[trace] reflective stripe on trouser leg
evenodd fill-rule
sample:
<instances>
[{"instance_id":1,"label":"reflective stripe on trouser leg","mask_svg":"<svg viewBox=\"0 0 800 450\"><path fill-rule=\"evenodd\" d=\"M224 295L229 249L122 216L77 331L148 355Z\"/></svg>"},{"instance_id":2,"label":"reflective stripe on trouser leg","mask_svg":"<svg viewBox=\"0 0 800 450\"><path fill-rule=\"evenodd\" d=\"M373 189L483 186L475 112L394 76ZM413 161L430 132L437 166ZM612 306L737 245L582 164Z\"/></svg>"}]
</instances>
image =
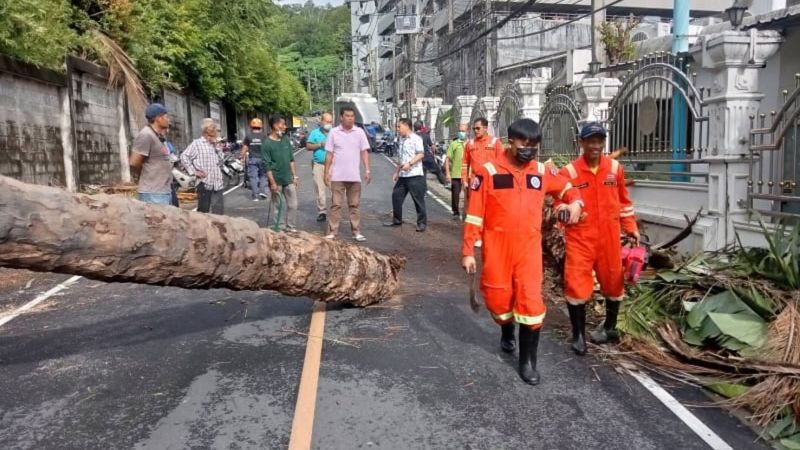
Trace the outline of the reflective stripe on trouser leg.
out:
<instances>
[{"instance_id":1,"label":"reflective stripe on trouser leg","mask_svg":"<svg viewBox=\"0 0 800 450\"><path fill-rule=\"evenodd\" d=\"M541 293L543 277L541 241L540 235L536 233L516 236L512 238L515 243L514 247L513 260L514 319L517 323L535 328L539 328L542 324L546 314L546 310Z\"/></svg>"},{"instance_id":2,"label":"reflective stripe on trouser leg","mask_svg":"<svg viewBox=\"0 0 800 450\"><path fill-rule=\"evenodd\" d=\"M488 231L484 233L483 237L485 244L481 249L482 259L481 292L484 298L486 306L495 321L500 324L506 323L513 318L512 261L508 254L509 246L505 239L498 238L498 233Z\"/></svg>"}]
</instances>

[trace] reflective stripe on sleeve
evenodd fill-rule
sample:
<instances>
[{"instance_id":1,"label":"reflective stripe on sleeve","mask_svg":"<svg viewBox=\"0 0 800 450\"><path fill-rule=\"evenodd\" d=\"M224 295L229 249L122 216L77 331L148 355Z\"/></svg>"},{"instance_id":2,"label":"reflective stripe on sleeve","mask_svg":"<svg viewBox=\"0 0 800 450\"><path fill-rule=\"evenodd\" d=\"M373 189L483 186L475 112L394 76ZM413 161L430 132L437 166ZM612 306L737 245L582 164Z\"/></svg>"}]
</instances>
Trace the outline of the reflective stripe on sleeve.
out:
<instances>
[{"instance_id":1,"label":"reflective stripe on sleeve","mask_svg":"<svg viewBox=\"0 0 800 450\"><path fill-rule=\"evenodd\" d=\"M562 199L565 194L568 190L573 188L572 184L568 182L560 193L558 197L560 198L558 199Z\"/></svg>"},{"instance_id":2,"label":"reflective stripe on sleeve","mask_svg":"<svg viewBox=\"0 0 800 450\"><path fill-rule=\"evenodd\" d=\"M480 227L483 225L483 218L467 214L465 219L465 223L471 224Z\"/></svg>"},{"instance_id":3,"label":"reflective stripe on sleeve","mask_svg":"<svg viewBox=\"0 0 800 450\"><path fill-rule=\"evenodd\" d=\"M620 214L620 216L621 218L630 217L635 215L635 212L633 211L629 211L631 212L624 212Z\"/></svg>"},{"instance_id":4,"label":"reflective stripe on sleeve","mask_svg":"<svg viewBox=\"0 0 800 450\"><path fill-rule=\"evenodd\" d=\"M574 179L578 177L578 176L577 172L572 163L570 163L565 166L568 172L571 179Z\"/></svg>"},{"instance_id":5,"label":"reflective stripe on sleeve","mask_svg":"<svg viewBox=\"0 0 800 450\"><path fill-rule=\"evenodd\" d=\"M538 162L538 167L537 165L538 172L540 175L544 175L545 171L545 165L544 163Z\"/></svg>"},{"instance_id":6,"label":"reflective stripe on sleeve","mask_svg":"<svg viewBox=\"0 0 800 450\"><path fill-rule=\"evenodd\" d=\"M525 325L537 325L542 324L545 316L545 313L538 316L527 316L515 313L513 314L515 322Z\"/></svg>"},{"instance_id":7,"label":"reflective stripe on sleeve","mask_svg":"<svg viewBox=\"0 0 800 450\"><path fill-rule=\"evenodd\" d=\"M618 171L619 167L619 163L616 159L612 159L611 164L611 169L612 173L616 174Z\"/></svg>"},{"instance_id":8,"label":"reflective stripe on sleeve","mask_svg":"<svg viewBox=\"0 0 800 450\"><path fill-rule=\"evenodd\" d=\"M498 173L495 167L492 162L488 162L483 165L487 170L490 176L491 174L492 176Z\"/></svg>"}]
</instances>

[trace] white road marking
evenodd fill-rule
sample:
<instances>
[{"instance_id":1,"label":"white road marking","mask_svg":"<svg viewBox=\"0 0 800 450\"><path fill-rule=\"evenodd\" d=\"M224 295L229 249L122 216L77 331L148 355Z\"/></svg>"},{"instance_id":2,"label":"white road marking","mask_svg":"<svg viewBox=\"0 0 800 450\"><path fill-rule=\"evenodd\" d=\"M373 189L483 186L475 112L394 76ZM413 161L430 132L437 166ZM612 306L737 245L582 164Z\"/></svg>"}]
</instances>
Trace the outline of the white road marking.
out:
<instances>
[{"instance_id":1,"label":"white road marking","mask_svg":"<svg viewBox=\"0 0 800 450\"><path fill-rule=\"evenodd\" d=\"M733 450L733 448L707 426L670 394L651 378L642 372L628 370L628 373L632 376L678 417L695 433L714 450Z\"/></svg>"},{"instance_id":2,"label":"white road marking","mask_svg":"<svg viewBox=\"0 0 800 450\"><path fill-rule=\"evenodd\" d=\"M82 278L81 276L73 276L42 294L41 294L31 301L11 312L4 315L0 315L0 326L4 325L23 313L31 309L43 301L47 299L70 286Z\"/></svg>"},{"instance_id":3,"label":"white road marking","mask_svg":"<svg viewBox=\"0 0 800 450\"><path fill-rule=\"evenodd\" d=\"M43 301L61 291L83 278L83 277L77 275L70 278L37 297L31 301L11 312L0 316L0 327L4 325L25 312L31 309ZM226 195L244 185L241 183L222 193ZM191 211L197 211L196 207Z\"/></svg>"},{"instance_id":4,"label":"white road marking","mask_svg":"<svg viewBox=\"0 0 800 450\"><path fill-rule=\"evenodd\" d=\"M446 210L452 214L452 210L449 204L448 204L431 191L426 189L426 194L439 204ZM394 166L397 168L398 164L394 162L394 161L384 154L381 155Z\"/></svg>"}]
</instances>

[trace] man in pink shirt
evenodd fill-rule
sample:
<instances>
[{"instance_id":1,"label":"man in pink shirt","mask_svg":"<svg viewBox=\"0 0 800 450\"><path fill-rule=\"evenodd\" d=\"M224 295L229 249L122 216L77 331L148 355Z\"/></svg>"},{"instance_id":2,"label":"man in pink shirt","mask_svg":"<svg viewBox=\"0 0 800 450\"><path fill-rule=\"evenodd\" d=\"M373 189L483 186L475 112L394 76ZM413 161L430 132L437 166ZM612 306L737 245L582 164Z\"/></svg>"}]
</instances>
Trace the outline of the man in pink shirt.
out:
<instances>
[{"instance_id":1,"label":"man in pink shirt","mask_svg":"<svg viewBox=\"0 0 800 450\"><path fill-rule=\"evenodd\" d=\"M341 206L346 195L353 239L361 243L366 240L359 230L360 218L359 208L361 195L361 181L360 164L362 160L365 167L365 182L369 184L371 177L369 158L370 145L364 130L355 126L355 110L350 107L342 107L340 115L340 121L341 125L331 130L326 141L325 147L327 154L325 164L325 182L331 187L332 195L332 204L330 210L328 225L328 234L325 238L334 239L338 231L341 215Z\"/></svg>"}]
</instances>

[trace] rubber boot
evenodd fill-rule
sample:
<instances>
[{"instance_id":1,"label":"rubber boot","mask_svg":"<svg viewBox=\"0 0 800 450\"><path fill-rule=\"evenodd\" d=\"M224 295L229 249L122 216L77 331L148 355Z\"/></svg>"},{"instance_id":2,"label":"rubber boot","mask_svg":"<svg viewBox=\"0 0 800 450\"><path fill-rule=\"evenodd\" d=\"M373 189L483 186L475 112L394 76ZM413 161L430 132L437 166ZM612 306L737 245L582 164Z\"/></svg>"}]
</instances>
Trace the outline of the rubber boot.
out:
<instances>
[{"instance_id":1,"label":"rubber boot","mask_svg":"<svg viewBox=\"0 0 800 450\"><path fill-rule=\"evenodd\" d=\"M587 351L587 348L585 340L585 319L586 317L585 304L576 305L568 304L568 310L572 328L572 342L571 347L575 354L581 356L585 355Z\"/></svg>"},{"instance_id":2,"label":"rubber boot","mask_svg":"<svg viewBox=\"0 0 800 450\"><path fill-rule=\"evenodd\" d=\"M594 343L604 344L616 339L620 336L616 328L621 301L612 301L607 299L605 300L606 312L606 317L604 323L590 334Z\"/></svg>"},{"instance_id":3,"label":"rubber boot","mask_svg":"<svg viewBox=\"0 0 800 450\"><path fill-rule=\"evenodd\" d=\"M509 322L509 323L501 325L502 334L501 341L501 350L506 353L511 353L515 350L516 346L515 337L515 326L513 322Z\"/></svg>"},{"instance_id":4,"label":"rubber boot","mask_svg":"<svg viewBox=\"0 0 800 450\"><path fill-rule=\"evenodd\" d=\"M540 381L540 375L536 369L537 361L537 357L540 329L534 330L527 326L521 324L519 332L519 374L523 381L532 385L538 385Z\"/></svg>"}]
</instances>

